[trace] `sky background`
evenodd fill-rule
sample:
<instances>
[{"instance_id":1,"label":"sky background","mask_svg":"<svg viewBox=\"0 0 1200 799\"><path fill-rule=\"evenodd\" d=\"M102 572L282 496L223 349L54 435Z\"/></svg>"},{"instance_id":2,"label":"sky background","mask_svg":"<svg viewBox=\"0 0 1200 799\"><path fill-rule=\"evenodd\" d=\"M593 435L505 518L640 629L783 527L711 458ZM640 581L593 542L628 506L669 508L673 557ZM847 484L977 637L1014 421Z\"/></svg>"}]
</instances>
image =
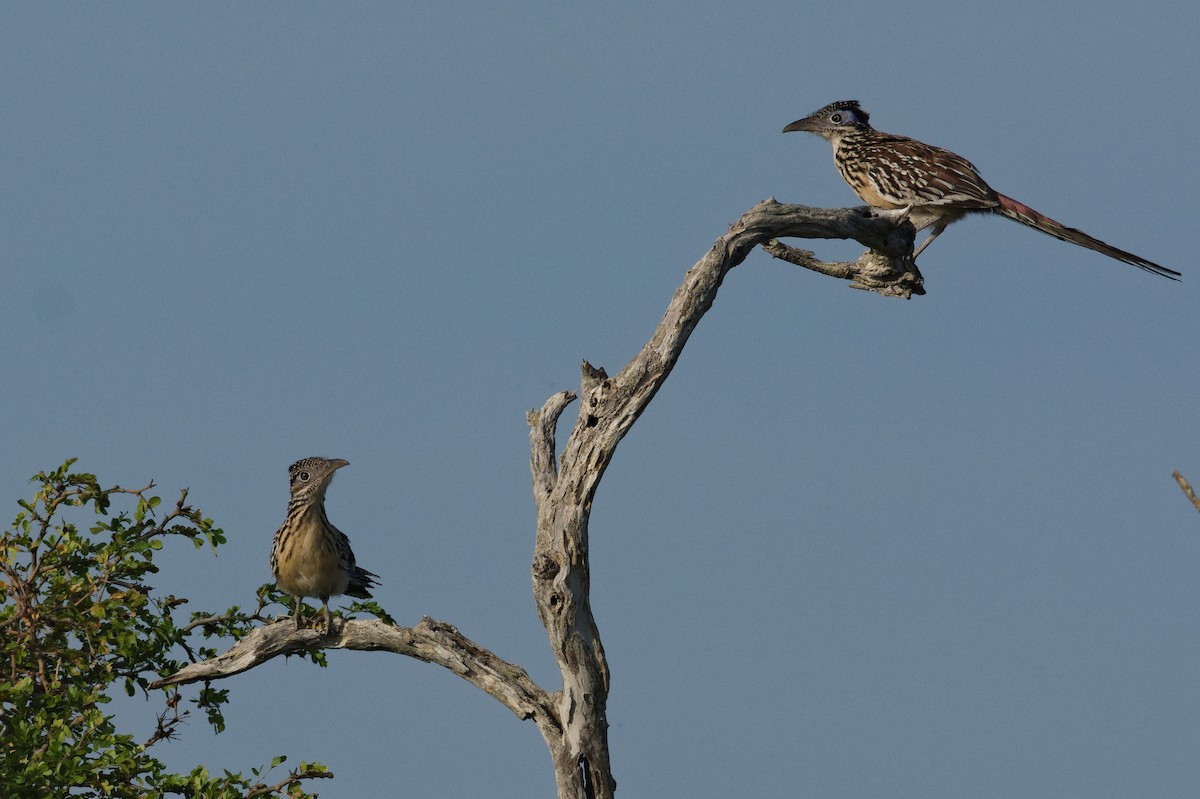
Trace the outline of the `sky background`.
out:
<instances>
[{"instance_id":1,"label":"sky background","mask_svg":"<svg viewBox=\"0 0 1200 799\"><path fill-rule=\"evenodd\" d=\"M593 603L612 673L610 742L619 795L655 797L1193 797L1200 777L1200 519L1169 476L1177 467L1200 485L1200 276L1195 257L1200 5L1190 1L1006 3L5 4L0 13L0 441L0 497L14 517L29 476L72 457L107 484L158 483L165 498L184 486L230 538L217 557L181 543L164 551L158 586L209 610L253 602L287 498L287 464L309 454L347 458L326 505L365 566L383 577L377 600L407 626L426 614L452 623L553 690L561 684L532 600L529 571L534 529L524 411L577 384L582 358L615 373L648 338L685 272L744 211L765 197L829 208L860 204L835 171L827 142L780 129L834 99L860 99L878 128L950 148L972 160L992 186L1062 221L1186 274L1175 284L997 218L955 224L920 260L930 294L907 302L880 298L756 253L730 275L663 389L621 445L598 493L591 524ZM389 654L332 651L328 669L279 659L229 681L228 732L216 737L200 718L160 752L174 767L247 770L281 754L328 763L337 779L315 786L323 796L553 796L553 770L537 729L445 670ZM159 699L121 704L122 721L140 740L150 732ZM855 258L858 244L815 242L823 258Z\"/></svg>"}]
</instances>

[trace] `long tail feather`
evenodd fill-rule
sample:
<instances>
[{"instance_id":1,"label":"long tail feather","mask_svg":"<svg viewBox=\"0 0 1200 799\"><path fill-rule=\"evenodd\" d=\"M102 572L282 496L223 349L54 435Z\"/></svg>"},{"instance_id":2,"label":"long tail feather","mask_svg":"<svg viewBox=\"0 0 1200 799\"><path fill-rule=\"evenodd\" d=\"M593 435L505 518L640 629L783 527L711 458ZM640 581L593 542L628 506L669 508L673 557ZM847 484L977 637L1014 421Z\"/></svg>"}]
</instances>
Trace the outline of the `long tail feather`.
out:
<instances>
[{"instance_id":1,"label":"long tail feather","mask_svg":"<svg viewBox=\"0 0 1200 799\"><path fill-rule=\"evenodd\" d=\"M360 567L355 566L351 573L348 586L344 594L352 597L369 600L372 596L369 589L377 587L379 576Z\"/></svg>"},{"instance_id":2,"label":"long tail feather","mask_svg":"<svg viewBox=\"0 0 1200 799\"><path fill-rule=\"evenodd\" d=\"M1005 195L998 194L999 206L995 209L997 213L1064 241L1090 249L1157 275L1174 280L1181 278L1181 273L1112 246L1077 229L1068 227Z\"/></svg>"}]
</instances>

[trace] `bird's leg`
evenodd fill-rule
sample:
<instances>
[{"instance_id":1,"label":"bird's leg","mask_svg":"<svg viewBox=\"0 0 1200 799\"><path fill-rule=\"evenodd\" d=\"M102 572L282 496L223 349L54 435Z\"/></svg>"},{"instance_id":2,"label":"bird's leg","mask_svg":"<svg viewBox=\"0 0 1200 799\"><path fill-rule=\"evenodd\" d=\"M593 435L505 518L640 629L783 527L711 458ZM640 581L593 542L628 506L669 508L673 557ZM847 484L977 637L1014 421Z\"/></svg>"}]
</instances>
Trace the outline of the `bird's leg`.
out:
<instances>
[{"instance_id":1,"label":"bird's leg","mask_svg":"<svg viewBox=\"0 0 1200 799\"><path fill-rule=\"evenodd\" d=\"M945 230L946 225L939 225L934 227L929 235L913 253L913 259L915 260L932 242L936 238Z\"/></svg>"},{"instance_id":2,"label":"bird's leg","mask_svg":"<svg viewBox=\"0 0 1200 799\"><path fill-rule=\"evenodd\" d=\"M322 601L324 613L325 632L328 633L332 630L332 619L331 612L328 605L328 597L322 597Z\"/></svg>"},{"instance_id":3,"label":"bird's leg","mask_svg":"<svg viewBox=\"0 0 1200 799\"><path fill-rule=\"evenodd\" d=\"M302 628L302 617L303 601L301 597L295 597L296 604L295 605L295 610L293 616L294 623L297 630Z\"/></svg>"}]
</instances>

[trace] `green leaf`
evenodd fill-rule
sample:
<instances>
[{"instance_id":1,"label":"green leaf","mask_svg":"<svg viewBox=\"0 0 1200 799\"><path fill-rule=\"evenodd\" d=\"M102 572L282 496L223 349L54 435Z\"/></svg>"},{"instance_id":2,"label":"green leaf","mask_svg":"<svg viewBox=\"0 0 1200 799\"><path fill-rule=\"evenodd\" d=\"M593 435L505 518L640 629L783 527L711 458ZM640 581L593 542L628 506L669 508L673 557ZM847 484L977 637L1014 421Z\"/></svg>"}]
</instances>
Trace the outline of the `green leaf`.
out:
<instances>
[{"instance_id":1,"label":"green leaf","mask_svg":"<svg viewBox=\"0 0 1200 799\"><path fill-rule=\"evenodd\" d=\"M188 599L145 585L145 576L159 571L153 560L167 536L183 536L200 546L206 539L215 552L226 536L181 494L179 511L168 524L152 520L161 499L122 488L103 489L93 474L70 472L75 459L34 477L31 495L18 501L19 511L10 530L0 535L0 621L6 625L0 638L2 733L0 737L0 797L49 796L124 797L186 795L201 799L232 799L245 796L253 784L238 771L197 768L186 774L174 774L140 742L186 735L187 695L175 689L149 692L149 679L174 673L189 661L215 653L213 648L197 645L205 636L240 638L257 622L244 618L236 607L219 622L184 632L171 616ZM140 690L147 699L167 704L159 709L161 729L146 725L145 714L116 714L106 711L117 691L134 697ZM192 687L190 703L201 709L217 733L225 728L222 707L229 702L229 691ZM19 609L9 598L20 595L27 622L14 624ZM293 796L307 796L298 779L286 791ZM19 632L33 618L33 637ZM272 767L287 760L279 755Z\"/></svg>"}]
</instances>

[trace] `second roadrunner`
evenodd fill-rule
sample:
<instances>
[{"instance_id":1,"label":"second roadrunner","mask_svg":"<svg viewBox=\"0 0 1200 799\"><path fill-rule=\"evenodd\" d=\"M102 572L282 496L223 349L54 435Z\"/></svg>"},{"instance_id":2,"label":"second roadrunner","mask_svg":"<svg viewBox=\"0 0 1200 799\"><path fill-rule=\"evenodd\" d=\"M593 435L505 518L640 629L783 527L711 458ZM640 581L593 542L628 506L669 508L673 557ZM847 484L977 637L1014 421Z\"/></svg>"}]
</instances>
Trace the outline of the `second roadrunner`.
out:
<instances>
[{"instance_id":1,"label":"second roadrunner","mask_svg":"<svg viewBox=\"0 0 1200 799\"><path fill-rule=\"evenodd\" d=\"M349 465L347 460L312 457L298 460L289 467L290 495L285 521L275 534L270 559L271 570L279 590L296 598L294 621L299 630L304 597L316 597L322 601L326 631L330 630L331 618L328 602L330 597L342 594L361 599L369 599L378 576L358 566L347 536L331 524L324 510L325 493L337 469Z\"/></svg>"},{"instance_id":2,"label":"second roadrunner","mask_svg":"<svg viewBox=\"0 0 1200 799\"><path fill-rule=\"evenodd\" d=\"M860 198L872 207L893 211L899 220L907 218L918 231L932 227L930 234L913 254L914 259L950 224L973 212L994 212L1055 237L1098 252L1151 273L1176 280L1181 273L1112 246L1077 229L1066 226L991 188L970 162L952 152L910 138L876 131L869 123L869 114L855 101L838 101L786 126L783 132L802 131L813 133L833 143L835 164L842 176Z\"/></svg>"}]
</instances>

